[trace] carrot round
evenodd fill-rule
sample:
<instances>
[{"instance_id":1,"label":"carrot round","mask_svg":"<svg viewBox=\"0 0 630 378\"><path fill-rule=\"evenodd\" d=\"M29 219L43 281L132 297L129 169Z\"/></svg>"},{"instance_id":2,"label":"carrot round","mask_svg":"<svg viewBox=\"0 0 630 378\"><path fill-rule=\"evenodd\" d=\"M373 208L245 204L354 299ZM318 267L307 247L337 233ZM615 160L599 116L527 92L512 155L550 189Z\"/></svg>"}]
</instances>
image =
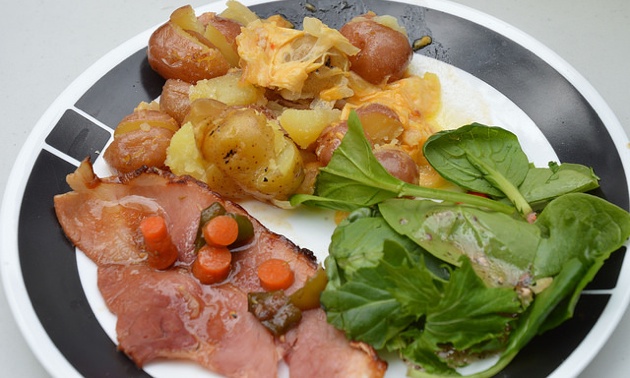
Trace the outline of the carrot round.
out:
<instances>
[{"instance_id":1,"label":"carrot round","mask_svg":"<svg viewBox=\"0 0 630 378\"><path fill-rule=\"evenodd\" d=\"M145 244L145 249L148 254L147 262L152 267L158 269L167 269L177 260L178 252L170 237L165 219L161 216L148 216L142 220L140 224L140 228Z\"/></svg>"},{"instance_id":2,"label":"carrot round","mask_svg":"<svg viewBox=\"0 0 630 378\"><path fill-rule=\"evenodd\" d=\"M283 290L288 288L294 283L294 274L289 265L286 261L279 259L272 258L272 259L267 260L258 266L257 273L262 287L267 291Z\"/></svg>"},{"instance_id":3,"label":"carrot round","mask_svg":"<svg viewBox=\"0 0 630 378\"><path fill-rule=\"evenodd\" d=\"M239 230L238 222L232 217L228 215L218 215L207 222L203 228L203 233L206 243L210 245L221 246L227 246L237 241Z\"/></svg>"},{"instance_id":4,"label":"carrot round","mask_svg":"<svg viewBox=\"0 0 630 378\"><path fill-rule=\"evenodd\" d=\"M224 246L212 246L207 244L198 251L197 256L192 265L192 273L202 284L212 284L220 282L226 279L230 273L232 256L231 252Z\"/></svg>"}]
</instances>

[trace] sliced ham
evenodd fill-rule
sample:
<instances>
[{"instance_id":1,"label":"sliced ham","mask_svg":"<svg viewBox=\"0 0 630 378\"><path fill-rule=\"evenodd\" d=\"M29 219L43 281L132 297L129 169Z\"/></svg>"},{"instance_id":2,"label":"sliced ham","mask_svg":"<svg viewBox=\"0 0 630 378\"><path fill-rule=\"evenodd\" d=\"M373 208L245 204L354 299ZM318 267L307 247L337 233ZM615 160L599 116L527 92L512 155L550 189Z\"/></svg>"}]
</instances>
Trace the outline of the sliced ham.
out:
<instances>
[{"instance_id":1,"label":"sliced ham","mask_svg":"<svg viewBox=\"0 0 630 378\"><path fill-rule=\"evenodd\" d=\"M203 184L187 177L180 177L155 169L142 169L133 173L106 178L97 178L87 160L68 179L72 192L56 196L54 200L56 214L67 237L92 260L98 265L98 285L108 307L118 317L116 326L119 348L139 366L159 359L182 359L194 361L214 372L229 377L277 377L278 361L283 358L288 363L291 377L382 377L387 366L368 345L348 341L343 334L326 322L324 311L320 309L305 311L301 322L285 336L275 337L247 310L247 293L263 291L256 274L256 266L270 258L279 258L289 262L295 274L295 283L286 290L289 294L301 287L317 268L313 252L300 248L284 237L268 230L236 204L222 199ZM194 259L194 244L201 210L215 202L220 202L228 211L248 216L254 226L254 241L245 248L233 254L233 266L229 277L221 284L203 285L191 274L190 265ZM147 264L138 225L145 216L161 214L167 221L171 238L178 249L179 258L174 267L161 271L152 268Z\"/></svg>"},{"instance_id":2,"label":"sliced ham","mask_svg":"<svg viewBox=\"0 0 630 378\"><path fill-rule=\"evenodd\" d=\"M288 363L291 377L339 377L372 378L382 377L387 365L376 354L374 350L364 343L349 343L343 334L326 322L326 315L323 310L318 309L304 312L299 326L289 332L286 336L286 342L291 346L288 350L284 360Z\"/></svg>"}]
</instances>

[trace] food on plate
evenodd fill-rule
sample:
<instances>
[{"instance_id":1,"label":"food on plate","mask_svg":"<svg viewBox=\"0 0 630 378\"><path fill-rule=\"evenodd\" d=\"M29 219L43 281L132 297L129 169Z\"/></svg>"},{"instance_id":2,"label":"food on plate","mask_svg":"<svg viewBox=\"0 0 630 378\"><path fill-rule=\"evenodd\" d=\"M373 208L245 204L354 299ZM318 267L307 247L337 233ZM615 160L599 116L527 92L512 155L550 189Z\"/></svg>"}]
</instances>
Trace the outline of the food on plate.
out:
<instances>
[{"instance_id":1,"label":"food on plate","mask_svg":"<svg viewBox=\"0 0 630 378\"><path fill-rule=\"evenodd\" d=\"M162 270L168 268L174 264L177 259L178 255L177 249L173 243L169 234L168 226L165 219L161 215L156 215L143 218L139 225L147 256L147 262L151 267Z\"/></svg>"},{"instance_id":2,"label":"food on plate","mask_svg":"<svg viewBox=\"0 0 630 378\"><path fill-rule=\"evenodd\" d=\"M189 5L174 11L169 20L151 35L147 55L152 68L166 79L160 98L155 102L157 109L173 118L178 124L175 135L160 137L158 151L164 152L163 144L171 138L164 160L156 154L154 160L129 159L124 137L111 144L107 151L108 161L116 172L128 172L143 165L167 168L177 175L190 175L204 182L223 196L234 199L251 198L285 206L290 195L297 193L311 193L319 168L325 166L340 137L350 110L358 112L379 156L408 179L436 186L442 184L424 158L420 147L425 139L440 128L435 119L441 105L439 79L430 72L420 76L407 72L412 52L405 30L392 16L369 13L355 18L337 31L313 17L304 17L301 30L278 14L262 19L238 2L229 0L225 12L196 14ZM244 152L243 147L255 141L256 145L249 154ZM130 143L137 144L136 139L149 139L148 135L139 133Z\"/></svg>"},{"instance_id":3,"label":"food on plate","mask_svg":"<svg viewBox=\"0 0 630 378\"><path fill-rule=\"evenodd\" d=\"M179 125L183 125L186 115L189 113L191 105L190 94L191 85L188 83L178 79L167 79L163 87L159 101L159 109L171 116Z\"/></svg>"},{"instance_id":4,"label":"food on plate","mask_svg":"<svg viewBox=\"0 0 630 378\"><path fill-rule=\"evenodd\" d=\"M301 311L301 321L288 328L283 336L274 336L248 309L248 293L266 292L256 270L268 260L279 259L291 268L293 280L283 291L288 295L298 291L319 272L312 252L301 249L285 238L268 230L238 205L224 200L198 181L159 170L146 168L125 175L100 178L95 175L89 162L85 161L67 180L73 191L54 197L55 211L67 237L98 266L98 285L108 307L117 317L116 329L119 349L129 355L139 367L158 359L179 359L192 360L219 374L231 377L277 377L278 361L284 359L292 374L299 376L355 376L378 377L383 375L386 366L368 345L348 341L342 333L326 322L325 314L319 306ZM206 244L196 253L195 245L202 211L218 203L228 217L235 215L245 217L251 224L253 232L243 246L231 248ZM141 229L142 220L154 217L164 220L172 243L177 249L177 260L168 269L156 269L150 265L150 248ZM194 272L196 263L205 248L221 249L230 259L227 277L213 277L211 284L203 284ZM334 351L336 358L329 358Z\"/></svg>"},{"instance_id":5,"label":"food on plate","mask_svg":"<svg viewBox=\"0 0 630 378\"><path fill-rule=\"evenodd\" d=\"M434 74L414 75L407 70L413 53L405 31L392 16L369 13L355 17L338 31L311 17L304 17L301 31L279 14L263 20L238 2L228 0L226 12L196 15L190 6L180 8L150 37L148 55L151 66L167 80L158 101L142 104L120 122L103 157L117 175L99 179L87 160L67 179L73 191L55 197L55 211L68 238L98 265L98 286L110 310L117 315L118 346L139 366L156 359L188 359L226 376L277 376L278 361L285 360L292 376L383 376L387 365L376 353L395 352L408 364L410 377L455 376L459 367L494 354L499 362L476 376L485 377L500 372L532 337L569 319L580 293L602 264L630 236L630 216L628 212L585 192L598 188L598 178L589 167L566 163L534 168L512 132L475 123L443 131L435 119L442 105L440 79ZM273 233L235 204L226 199L256 199L283 207L318 206L344 214L333 234L324 269L317 265L312 253Z\"/></svg>"},{"instance_id":6,"label":"food on plate","mask_svg":"<svg viewBox=\"0 0 630 378\"><path fill-rule=\"evenodd\" d=\"M377 16L374 12L356 17L341 27L340 32L355 46L360 50L357 54L350 56L351 70L357 73L364 79L373 84L378 84L395 81L403 77L406 69L411 61L413 53L406 31L399 25L397 20L390 16Z\"/></svg>"},{"instance_id":7,"label":"food on plate","mask_svg":"<svg viewBox=\"0 0 630 378\"><path fill-rule=\"evenodd\" d=\"M143 166L151 166L161 168L165 168L166 153L172 137L179 128L178 122L166 113L159 110L156 105L146 104L141 104L134 112L121 120L114 134L114 139L104 153L104 158L113 170L120 173L126 173L131 172Z\"/></svg>"},{"instance_id":8,"label":"food on plate","mask_svg":"<svg viewBox=\"0 0 630 378\"><path fill-rule=\"evenodd\" d=\"M352 113L345 136L318 180L315 195L296 195L291 198L293 205L301 203L349 212L349 216L334 230L325 264L328 282L320 298L330 323L343 330L350 339L366 342L378 350L398 353L408 364L408 375L412 377L462 376L457 369L490 356L497 356L497 363L472 372L474 377L491 377L500 372L534 336L557 326L571 317L581 292L608 258L625 243L630 235L630 213L596 196L583 193L599 187L599 179L589 167L567 163L551 163L545 168L533 166L521 148L516 135L504 129L475 124L437 133L424 144L424 154L436 171L462 190L458 192L421 187L394 177L376 159L357 114Z\"/></svg>"},{"instance_id":9,"label":"food on plate","mask_svg":"<svg viewBox=\"0 0 630 378\"><path fill-rule=\"evenodd\" d=\"M148 44L147 56L150 66L163 77L169 79L177 79L194 84L199 80L212 78L226 74L235 62L230 58L229 51L234 55L234 39L240 31L240 24L208 13L198 18L191 6L185 6L173 11L169 21L161 26L152 34ZM220 33L213 33L216 29Z\"/></svg>"}]
</instances>

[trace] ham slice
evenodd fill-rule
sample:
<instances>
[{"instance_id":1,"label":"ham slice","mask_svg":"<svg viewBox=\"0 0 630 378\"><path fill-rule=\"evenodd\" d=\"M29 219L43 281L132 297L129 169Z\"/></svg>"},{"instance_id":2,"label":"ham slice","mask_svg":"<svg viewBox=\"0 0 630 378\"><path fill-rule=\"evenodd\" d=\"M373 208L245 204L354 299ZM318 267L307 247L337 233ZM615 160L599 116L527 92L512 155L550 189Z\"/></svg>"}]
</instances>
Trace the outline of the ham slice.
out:
<instances>
[{"instance_id":1,"label":"ham slice","mask_svg":"<svg viewBox=\"0 0 630 378\"><path fill-rule=\"evenodd\" d=\"M67 237L98 266L98 286L108 307L117 317L116 329L119 349L126 354L139 366L158 359L181 359L195 361L213 372L229 377L277 377L278 363L282 358L288 363L291 377L382 377L387 366L368 345L348 341L342 333L326 322L324 310L318 309L305 311L301 322L284 336L274 337L247 309L247 293L263 291L256 274L256 266L270 258L279 258L288 262L295 274L295 283L285 291L289 294L303 286L307 279L315 273L317 266L313 252L300 248L284 237L268 230L237 204L222 199L203 184L189 177L178 177L161 170L150 168L119 176L100 178L95 175L88 160L66 178L73 191L54 197L57 217ZM220 202L228 211L248 216L254 226L254 241L244 249L233 253L233 266L229 277L221 284L203 285L191 274L190 266L194 258L194 244L201 210L215 202ZM150 267L142 250L142 240L138 227L143 217L160 213L167 221L171 238L178 249L179 259L171 269L160 271Z\"/></svg>"}]
</instances>

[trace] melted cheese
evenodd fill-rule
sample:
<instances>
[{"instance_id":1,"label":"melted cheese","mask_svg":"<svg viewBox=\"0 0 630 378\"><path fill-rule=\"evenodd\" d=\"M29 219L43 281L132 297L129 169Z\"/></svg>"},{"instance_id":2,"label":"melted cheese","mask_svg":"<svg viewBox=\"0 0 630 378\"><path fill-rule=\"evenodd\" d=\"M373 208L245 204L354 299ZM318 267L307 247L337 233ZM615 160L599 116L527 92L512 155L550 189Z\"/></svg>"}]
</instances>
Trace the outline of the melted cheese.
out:
<instances>
[{"instance_id":1,"label":"melted cheese","mask_svg":"<svg viewBox=\"0 0 630 378\"><path fill-rule=\"evenodd\" d=\"M347 77L349 66L347 56L358 53L358 49L336 30L329 28L317 19L306 17L304 21L304 30L296 30L280 26L274 21L257 20L248 24L237 38L238 52L241 58L241 65L243 69L242 79L256 85L280 90L281 94L288 99L311 98L324 96L328 102L346 97L352 94L347 85Z\"/></svg>"}]
</instances>

